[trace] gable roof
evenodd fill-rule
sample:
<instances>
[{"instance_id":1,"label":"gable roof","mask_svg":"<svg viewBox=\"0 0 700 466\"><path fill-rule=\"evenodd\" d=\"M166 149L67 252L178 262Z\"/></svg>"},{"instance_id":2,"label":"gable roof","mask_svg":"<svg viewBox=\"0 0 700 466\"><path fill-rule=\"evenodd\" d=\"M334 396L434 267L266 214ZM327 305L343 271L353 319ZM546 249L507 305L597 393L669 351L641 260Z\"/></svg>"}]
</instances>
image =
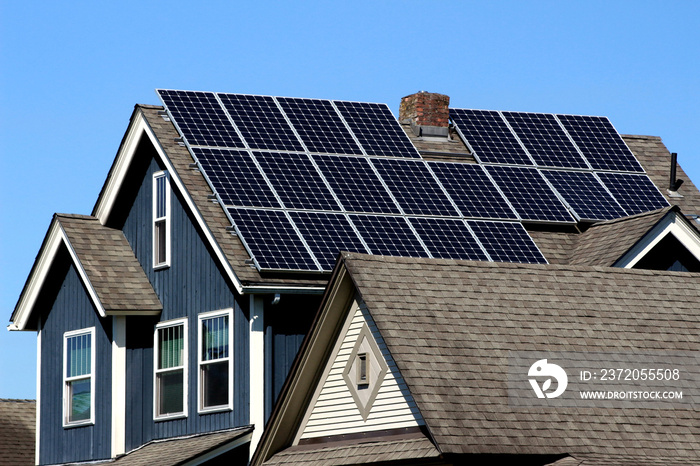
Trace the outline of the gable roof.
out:
<instances>
[{"instance_id":1,"label":"gable roof","mask_svg":"<svg viewBox=\"0 0 700 466\"><path fill-rule=\"evenodd\" d=\"M441 454L570 455L586 464L615 464L619 458L648 465L660 461L682 464L700 461L700 425L695 404L680 409L668 408L561 407L513 408L508 399L508 360L510 352L531 350L597 352L681 351L696 354L700 349L700 274L596 267L516 264L382 257L343 253L316 322L305 342L282 396L301 386L301 375L322 327L331 328L329 311L348 294L358 293L372 316L418 406L432 438ZM268 425L271 438L284 415L285 399L281 399ZM351 279L352 287L338 284ZM263 438L267 448L275 443Z\"/></svg>"},{"instance_id":2,"label":"gable roof","mask_svg":"<svg viewBox=\"0 0 700 466\"><path fill-rule=\"evenodd\" d=\"M0 465L14 466L35 465L35 446L36 404L35 400L0 399Z\"/></svg>"},{"instance_id":3,"label":"gable roof","mask_svg":"<svg viewBox=\"0 0 700 466\"><path fill-rule=\"evenodd\" d=\"M38 255L11 318L11 329L28 330L35 330L32 318L35 304L48 278L57 253L61 247L67 250L95 308L101 316L122 314L158 314L162 309L162 305L122 231L104 226L95 217L66 214L55 214Z\"/></svg>"}]
</instances>

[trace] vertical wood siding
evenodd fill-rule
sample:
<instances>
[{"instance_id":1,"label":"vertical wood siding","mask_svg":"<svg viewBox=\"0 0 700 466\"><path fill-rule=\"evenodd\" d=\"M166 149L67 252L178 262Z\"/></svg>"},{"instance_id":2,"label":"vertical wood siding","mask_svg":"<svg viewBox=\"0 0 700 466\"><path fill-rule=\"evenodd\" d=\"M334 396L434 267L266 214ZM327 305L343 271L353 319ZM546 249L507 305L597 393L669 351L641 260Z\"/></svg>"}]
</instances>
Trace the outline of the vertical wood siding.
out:
<instances>
[{"instance_id":1,"label":"vertical wood siding","mask_svg":"<svg viewBox=\"0 0 700 466\"><path fill-rule=\"evenodd\" d=\"M303 429L302 438L310 438L416 426L424 424L417 407L371 316L365 307L354 304L350 314L351 322L346 334L340 337L342 342L333 361L328 362L331 366L326 379L321 382L321 389L312 406L310 415ZM342 375L361 330L366 323L389 368L370 411L368 418L365 422Z\"/></svg>"},{"instance_id":2,"label":"vertical wood siding","mask_svg":"<svg viewBox=\"0 0 700 466\"><path fill-rule=\"evenodd\" d=\"M110 435L111 419L111 318L101 319L65 250L57 255L55 266L51 272L50 281L61 284L58 288L48 313L42 315L41 377L40 464L49 464L109 458L111 453ZM95 382L95 402L94 425L64 428L62 408L63 396L63 336L65 332L95 326L95 371L93 375Z\"/></svg>"},{"instance_id":3,"label":"vertical wood siding","mask_svg":"<svg viewBox=\"0 0 700 466\"><path fill-rule=\"evenodd\" d=\"M156 321L146 318L134 317L127 321L127 419L126 446L127 451L153 439L193 434L246 425L248 421L248 333L247 298L236 297L232 287L228 284L195 224L184 208L180 194L173 190L171 197L170 224L171 228L171 267L153 270L152 239L152 173L164 169L153 159L140 180L139 190L123 225L123 231L164 306L159 321L188 317L188 410L186 419L155 422L153 418L153 337ZM198 313L233 308L234 356L234 372L233 411L198 415L197 385L198 381L197 340Z\"/></svg>"},{"instance_id":4,"label":"vertical wood siding","mask_svg":"<svg viewBox=\"0 0 700 466\"><path fill-rule=\"evenodd\" d=\"M271 306L269 300L265 303L265 408L265 420L267 420L289 372L302 342L309 329L314 315L320 304L321 296L305 295L284 295L277 305Z\"/></svg>"}]
</instances>

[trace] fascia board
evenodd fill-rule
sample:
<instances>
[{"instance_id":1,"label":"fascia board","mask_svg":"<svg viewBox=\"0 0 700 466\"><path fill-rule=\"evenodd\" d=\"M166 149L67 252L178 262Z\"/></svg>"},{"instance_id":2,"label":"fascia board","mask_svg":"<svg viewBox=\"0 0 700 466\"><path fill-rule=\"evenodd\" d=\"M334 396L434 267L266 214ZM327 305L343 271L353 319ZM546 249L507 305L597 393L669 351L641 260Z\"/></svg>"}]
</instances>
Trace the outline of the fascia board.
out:
<instances>
[{"instance_id":1,"label":"fascia board","mask_svg":"<svg viewBox=\"0 0 700 466\"><path fill-rule=\"evenodd\" d=\"M612 266L624 268L632 268L668 234L673 234L676 239L681 242L696 259L700 260L700 236L697 231L682 214L675 211L670 211L626 253Z\"/></svg>"},{"instance_id":2,"label":"fascia board","mask_svg":"<svg viewBox=\"0 0 700 466\"><path fill-rule=\"evenodd\" d=\"M87 290L91 300L102 318L107 315L88 277L58 219L54 217L48 231L43 245L38 256L34 267L31 272L26 285L19 299L15 314L13 314L12 323L7 329L14 330L26 330L28 322L44 283L49 273L55 257L61 244L65 245L80 277Z\"/></svg>"},{"instance_id":3,"label":"fascia board","mask_svg":"<svg viewBox=\"0 0 700 466\"><path fill-rule=\"evenodd\" d=\"M235 439L230 442L215 449L193 460L183 463L183 466L196 466L204 464L213 459L221 455L250 442L252 437L252 433L248 433Z\"/></svg>"}]
</instances>

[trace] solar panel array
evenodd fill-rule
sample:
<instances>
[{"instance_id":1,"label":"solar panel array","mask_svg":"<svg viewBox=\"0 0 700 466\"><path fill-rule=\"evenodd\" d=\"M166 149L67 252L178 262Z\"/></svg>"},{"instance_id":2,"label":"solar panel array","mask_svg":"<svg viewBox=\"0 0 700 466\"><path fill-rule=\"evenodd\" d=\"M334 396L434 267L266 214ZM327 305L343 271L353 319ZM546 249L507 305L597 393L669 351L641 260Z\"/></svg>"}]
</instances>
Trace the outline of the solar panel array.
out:
<instances>
[{"instance_id":1,"label":"solar panel array","mask_svg":"<svg viewBox=\"0 0 700 466\"><path fill-rule=\"evenodd\" d=\"M580 220L599 220L623 216L660 203L658 191L651 191L636 161L607 120L598 117L566 119L566 130L561 116L484 111L456 110L450 115L474 151L479 164L424 161L385 104L185 91L157 90L171 118L227 212L237 232L259 271L330 271L340 250L372 254L539 263L547 262L520 222L574 224ZM604 158L609 149L624 171L597 173L613 163ZM587 140L594 141L584 152L576 145ZM598 127L598 136L586 134Z\"/></svg>"}]
</instances>

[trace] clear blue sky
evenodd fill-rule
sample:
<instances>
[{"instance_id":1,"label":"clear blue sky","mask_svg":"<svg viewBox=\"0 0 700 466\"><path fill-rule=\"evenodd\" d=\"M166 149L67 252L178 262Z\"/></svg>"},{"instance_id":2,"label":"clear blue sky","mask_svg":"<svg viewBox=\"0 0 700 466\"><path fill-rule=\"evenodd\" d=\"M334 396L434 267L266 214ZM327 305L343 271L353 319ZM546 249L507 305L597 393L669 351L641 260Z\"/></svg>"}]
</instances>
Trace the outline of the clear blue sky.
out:
<instances>
[{"instance_id":1,"label":"clear blue sky","mask_svg":"<svg viewBox=\"0 0 700 466\"><path fill-rule=\"evenodd\" d=\"M696 141L700 128L700 1L573 1L463 1L241 2L126 1L116 2L0 0L0 125L2 168L0 175L0 310L7 324L54 212L90 214L136 103L157 104L156 87L381 102L388 103L396 114L401 97L422 90L449 94L453 107L607 115L621 133L659 135L697 184L700 180L700 150ZM0 398L35 398L36 334L0 331Z\"/></svg>"}]
</instances>

